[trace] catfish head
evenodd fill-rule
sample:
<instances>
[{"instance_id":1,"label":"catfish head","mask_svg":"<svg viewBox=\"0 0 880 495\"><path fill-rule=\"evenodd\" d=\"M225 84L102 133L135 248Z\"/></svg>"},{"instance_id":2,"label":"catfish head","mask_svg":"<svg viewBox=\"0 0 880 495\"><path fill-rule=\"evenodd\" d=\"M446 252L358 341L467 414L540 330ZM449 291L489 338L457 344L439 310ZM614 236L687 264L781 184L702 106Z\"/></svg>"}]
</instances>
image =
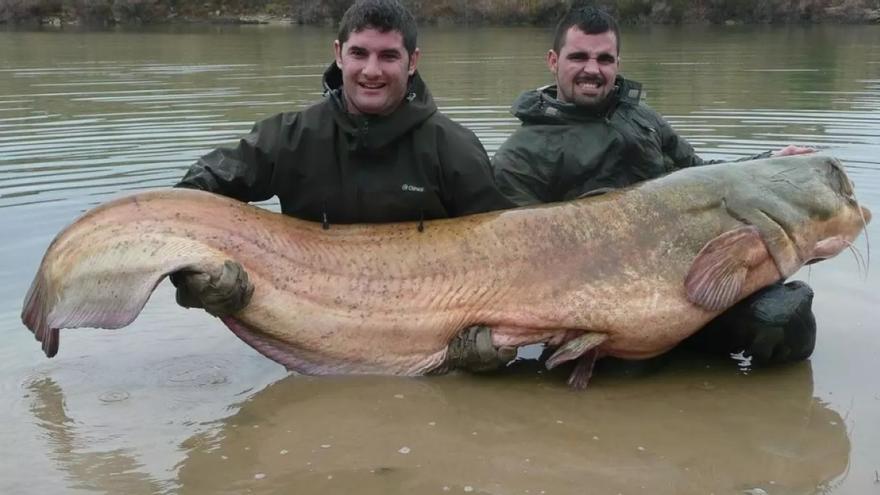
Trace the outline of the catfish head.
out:
<instances>
[{"instance_id":1,"label":"catfish head","mask_svg":"<svg viewBox=\"0 0 880 495\"><path fill-rule=\"evenodd\" d=\"M726 164L726 173L736 175L716 183L723 191L722 207L737 226L708 242L699 253L685 281L689 299L706 309L721 310L739 298L750 269L771 258L781 279L791 276L802 266L835 256L852 244L871 219L871 212L857 202L852 184L839 161L830 157L812 154L752 161L739 164Z\"/></svg>"}]
</instances>

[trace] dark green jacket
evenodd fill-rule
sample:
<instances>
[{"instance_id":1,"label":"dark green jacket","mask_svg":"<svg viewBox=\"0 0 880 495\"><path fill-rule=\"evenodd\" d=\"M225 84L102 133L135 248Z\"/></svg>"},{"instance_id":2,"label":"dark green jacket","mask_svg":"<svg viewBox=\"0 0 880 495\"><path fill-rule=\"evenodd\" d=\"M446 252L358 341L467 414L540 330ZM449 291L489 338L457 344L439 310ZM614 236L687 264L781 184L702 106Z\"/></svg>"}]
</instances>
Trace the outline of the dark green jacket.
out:
<instances>
[{"instance_id":1,"label":"dark green jacket","mask_svg":"<svg viewBox=\"0 0 880 495\"><path fill-rule=\"evenodd\" d=\"M346 113L341 88L341 71L333 63L323 76L327 98L302 111L279 114L259 122L235 147L217 149L199 159L177 186L206 190L248 202L265 200L278 195L283 213L307 220L334 223L388 222L452 217L510 207L511 203L495 187L487 153L475 135L439 112L426 86L417 73L411 78L407 100L389 116L357 116Z\"/></svg>"},{"instance_id":2,"label":"dark green jacket","mask_svg":"<svg viewBox=\"0 0 880 495\"><path fill-rule=\"evenodd\" d=\"M496 182L503 193L518 205L532 204L573 199L587 192L603 188L619 188L662 175L673 170L707 163L697 156L691 145L677 134L661 116L640 102L641 84L618 77L617 88L601 111L590 110L557 100L555 85L525 92L513 103L512 112L524 123L499 149L492 160Z\"/></svg>"}]
</instances>

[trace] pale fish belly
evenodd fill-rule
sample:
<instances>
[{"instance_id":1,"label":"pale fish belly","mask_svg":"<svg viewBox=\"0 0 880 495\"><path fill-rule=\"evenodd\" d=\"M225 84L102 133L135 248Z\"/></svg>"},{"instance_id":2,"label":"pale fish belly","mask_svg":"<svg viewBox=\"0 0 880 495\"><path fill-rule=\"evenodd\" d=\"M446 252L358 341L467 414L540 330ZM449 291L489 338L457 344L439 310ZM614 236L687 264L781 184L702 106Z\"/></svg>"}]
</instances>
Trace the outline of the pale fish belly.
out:
<instances>
[{"instance_id":1,"label":"pale fish belly","mask_svg":"<svg viewBox=\"0 0 880 495\"><path fill-rule=\"evenodd\" d=\"M445 348L429 354L415 354L391 357L380 362L373 360L341 359L318 350L312 350L273 337L265 333L252 330L244 323L234 317L223 317L222 321L236 336L266 357L284 366L287 370L310 375L359 374L388 374L408 376L423 375L441 366L446 359L447 349Z\"/></svg>"}]
</instances>

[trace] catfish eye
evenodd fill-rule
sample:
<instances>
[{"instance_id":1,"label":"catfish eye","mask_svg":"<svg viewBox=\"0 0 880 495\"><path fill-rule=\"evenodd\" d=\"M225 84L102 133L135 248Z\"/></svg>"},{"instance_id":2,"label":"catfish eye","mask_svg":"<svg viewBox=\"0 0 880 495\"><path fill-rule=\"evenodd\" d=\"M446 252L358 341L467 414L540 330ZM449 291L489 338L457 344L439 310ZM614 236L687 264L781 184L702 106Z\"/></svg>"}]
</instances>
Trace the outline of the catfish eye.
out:
<instances>
[{"instance_id":1,"label":"catfish eye","mask_svg":"<svg viewBox=\"0 0 880 495\"><path fill-rule=\"evenodd\" d=\"M841 189L841 193L847 202L852 205L859 205L858 200L855 195L854 184L847 176L842 174L841 181L842 182Z\"/></svg>"},{"instance_id":2,"label":"catfish eye","mask_svg":"<svg viewBox=\"0 0 880 495\"><path fill-rule=\"evenodd\" d=\"M852 198L854 194L854 189L852 181L841 171L838 173L838 177L840 184L840 190L841 194L848 198Z\"/></svg>"},{"instance_id":3,"label":"catfish eye","mask_svg":"<svg viewBox=\"0 0 880 495\"><path fill-rule=\"evenodd\" d=\"M838 192L847 199L854 200L854 187L852 181L850 180L842 166L835 160L831 160L829 163L831 167L832 185L835 185Z\"/></svg>"}]
</instances>

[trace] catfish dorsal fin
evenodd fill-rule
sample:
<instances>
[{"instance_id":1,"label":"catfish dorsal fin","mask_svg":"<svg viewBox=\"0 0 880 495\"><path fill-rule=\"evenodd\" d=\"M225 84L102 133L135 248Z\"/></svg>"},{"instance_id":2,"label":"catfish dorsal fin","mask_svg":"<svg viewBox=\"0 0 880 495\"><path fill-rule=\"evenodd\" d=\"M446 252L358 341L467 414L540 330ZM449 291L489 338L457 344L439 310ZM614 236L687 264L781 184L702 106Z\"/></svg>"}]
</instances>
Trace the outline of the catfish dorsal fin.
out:
<instances>
[{"instance_id":1,"label":"catfish dorsal fin","mask_svg":"<svg viewBox=\"0 0 880 495\"><path fill-rule=\"evenodd\" d=\"M694 260L684 282L688 300L705 309L712 311L723 310L735 303L739 297L750 268L756 266L769 258L770 254L756 227L752 226L743 226L715 237L704 246Z\"/></svg>"}]
</instances>

